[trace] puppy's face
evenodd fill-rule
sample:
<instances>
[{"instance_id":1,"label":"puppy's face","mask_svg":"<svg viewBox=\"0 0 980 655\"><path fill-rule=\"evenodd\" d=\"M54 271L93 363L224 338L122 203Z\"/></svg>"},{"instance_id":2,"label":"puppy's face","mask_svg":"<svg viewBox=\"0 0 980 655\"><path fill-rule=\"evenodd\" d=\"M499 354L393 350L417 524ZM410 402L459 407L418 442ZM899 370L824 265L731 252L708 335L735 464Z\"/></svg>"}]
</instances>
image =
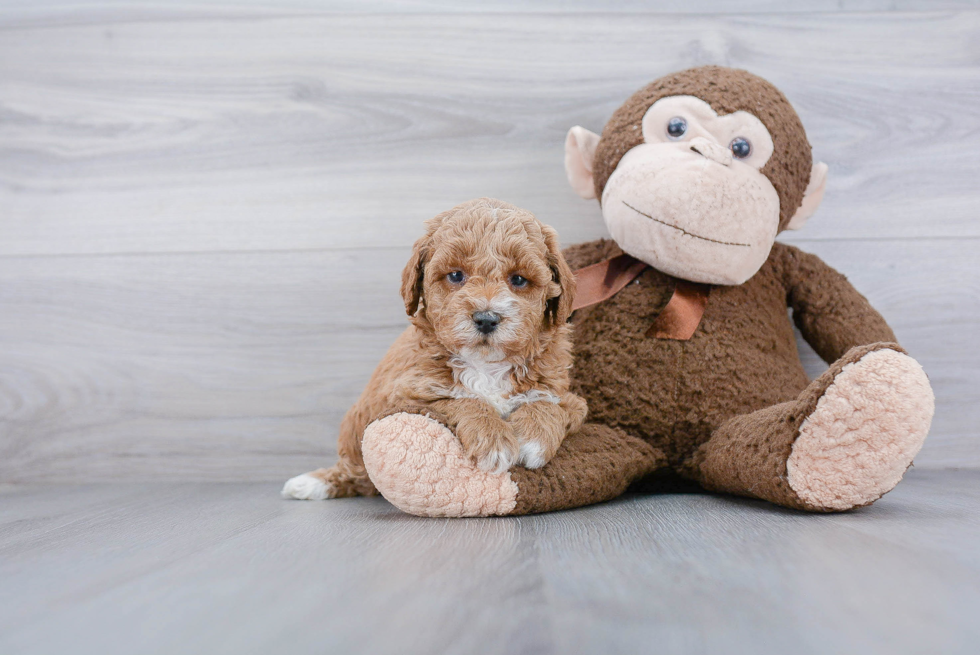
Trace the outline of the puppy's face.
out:
<instances>
[{"instance_id":1,"label":"puppy's face","mask_svg":"<svg viewBox=\"0 0 980 655\"><path fill-rule=\"evenodd\" d=\"M556 291L543 249L535 248L516 221L462 221L437 239L431 261L426 265L424 292L426 315L439 341L450 351L456 353L471 353L485 361L495 361L522 354L542 327L547 300Z\"/></svg>"},{"instance_id":2,"label":"puppy's face","mask_svg":"<svg viewBox=\"0 0 980 655\"><path fill-rule=\"evenodd\" d=\"M538 222L530 213L498 201L480 200L459 206L427 223L430 232L416 243L416 251L403 279L403 293L407 283L406 307L419 327L432 330L439 342L450 352L487 361L498 361L529 356L539 347L542 336L566 321L572 298L572 276L558 248L557 236L552 229Z\"/></svg>"}]
</instances>

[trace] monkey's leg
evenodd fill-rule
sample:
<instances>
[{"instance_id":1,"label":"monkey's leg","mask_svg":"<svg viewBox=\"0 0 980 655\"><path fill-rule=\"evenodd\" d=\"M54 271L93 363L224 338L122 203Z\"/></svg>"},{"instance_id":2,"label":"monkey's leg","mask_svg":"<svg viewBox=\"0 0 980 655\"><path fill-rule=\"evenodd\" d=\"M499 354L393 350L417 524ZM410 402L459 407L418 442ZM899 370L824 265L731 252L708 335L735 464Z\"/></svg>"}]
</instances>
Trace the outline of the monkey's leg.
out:
<instances>
[{"instance_id":1,"label":"monkey's leg","mask_svg":"<svg viewBox=\"0 0 980 655\"><path fill-rule=\"evenodd\" d=\"M788 507L812 511L841 511L871 504L898 484L926 437L934 410L934 399L927 377L918 364L895 344L879 343L852 349L805 389L797 400L736 417L721 425L694 457L695 477L708 489L763 499Z\"/></svg>"},{"instance_id":2,"label":"monkey's leg","mask_svg":"<svg viewBox=\"0 0 980 655\"><path fill-rule=\"evenodd\" d=\"M464 455L459 441L435 413L398 412L372 422L365 431L362 447L366 467L375 485L387 500L405 512L423 516L453 517L530 514L587 505L611 499L623 493L631 482L665 465L666 457L645 442L619 430L590 423L565 439L552 460L543 467L533 470L517 467L499 474L482 471Z\"/></svg>"}]
</instances>

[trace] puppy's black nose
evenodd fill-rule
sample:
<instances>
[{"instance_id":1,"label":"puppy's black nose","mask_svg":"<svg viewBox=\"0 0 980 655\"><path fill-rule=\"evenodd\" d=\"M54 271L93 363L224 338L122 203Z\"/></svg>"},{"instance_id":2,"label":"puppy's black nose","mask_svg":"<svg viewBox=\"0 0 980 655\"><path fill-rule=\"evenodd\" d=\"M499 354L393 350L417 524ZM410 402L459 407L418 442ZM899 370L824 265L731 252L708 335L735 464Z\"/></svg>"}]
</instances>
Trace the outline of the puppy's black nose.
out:
<instances>
[{"instance_id":1,"label":"puppy's black nose","mask_svg":"<svg viewBox=\"0 0 980 655\"><path fill-rule=\"evenodd\" d=\"M478 330L485 335L494 332L499 324L501 319L500 315L494 312L486 311L478 311L473 314L473 320Z\"/></svg>"}]
</instances>

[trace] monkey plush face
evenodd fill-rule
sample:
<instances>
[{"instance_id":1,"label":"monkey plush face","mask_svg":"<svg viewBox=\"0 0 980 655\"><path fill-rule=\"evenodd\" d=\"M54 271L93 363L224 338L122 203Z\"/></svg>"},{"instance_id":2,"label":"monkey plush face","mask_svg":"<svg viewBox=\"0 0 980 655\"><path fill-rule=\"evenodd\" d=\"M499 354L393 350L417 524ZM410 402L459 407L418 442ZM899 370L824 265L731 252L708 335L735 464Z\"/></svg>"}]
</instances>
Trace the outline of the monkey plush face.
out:
<instances>
[{"instance_id":1,"label":"monkey plush face","mask_svg":"<svg viewBox=\"0 0 980 655\"><path fill-rule=\"evenodd\" d=\"M692 281L728 285L741 284L757 272L767 258L779 230L799 228L820 202L827 168L822 163L814 166L803 128L787 100L770 84L745 72L709 66L666 77L638 92L614 114L601 137L580 127L571 128L566 141L566 169L572 186L585 198L600 197L604 220L613 238L624 251L670 275Z\"/></svg>"}]
</instances>

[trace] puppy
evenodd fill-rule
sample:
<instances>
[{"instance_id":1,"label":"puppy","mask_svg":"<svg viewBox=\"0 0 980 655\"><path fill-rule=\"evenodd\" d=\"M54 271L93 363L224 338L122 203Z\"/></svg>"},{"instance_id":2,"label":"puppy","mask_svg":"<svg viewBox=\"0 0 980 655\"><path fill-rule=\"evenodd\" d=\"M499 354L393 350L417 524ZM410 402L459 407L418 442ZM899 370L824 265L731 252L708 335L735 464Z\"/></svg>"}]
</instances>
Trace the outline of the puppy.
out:
<instances>
[{"instance_id":1,"label":"puppy","mask_svg":"<svg viewBox=\"0 0 980 655\"><path fill-rule=\"evenodd\" d=\"M569 392L569 370L571 366L570 316L575 284L574 277L560 251L557 233L526 211L501 201L484 198L464 203L425 222L426 234L415 243L413 253L402 275L401 291L411 324L385 355L356 404L346 413L340 428L337 465L292 478L281 491L287 498L316 499L378 494L365 471L360 446L365 427L385 411L402 407L429 408L444 416L470 458L483 470L503 472L515 464L538 469L552 458L566 435L579 429L586 416L586 401Z\"/></svg>"}]
</instances>

